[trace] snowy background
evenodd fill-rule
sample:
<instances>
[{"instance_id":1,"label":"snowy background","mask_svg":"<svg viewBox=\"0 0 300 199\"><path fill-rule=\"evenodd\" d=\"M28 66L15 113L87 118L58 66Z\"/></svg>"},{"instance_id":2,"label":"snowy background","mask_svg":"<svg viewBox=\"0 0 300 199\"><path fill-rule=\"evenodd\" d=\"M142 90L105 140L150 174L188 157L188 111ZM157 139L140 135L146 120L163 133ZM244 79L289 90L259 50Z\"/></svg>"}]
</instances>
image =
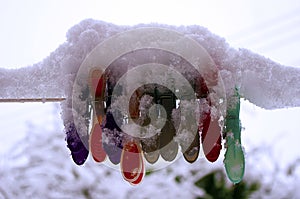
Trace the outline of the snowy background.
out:
<instances>
[{"instance_id":1,"label":"snowy background","mask_svg":"<svg viewBox=\"0 0 300 199\"><path fill-rule=\"evenodd\" d=\"M1 26L0 41L0 66L6 68L18 68L28 66L41 61L66 40L65 35L69 28L87 18L102 20L121 25L133 25L139 23L157 22L175 25L189 25L196 24L206 27L212 32L224 38L233 47L237 48L244 47L286 66L300 67L299 53L300 49L300 2L295 0L283 1L228 1L224 2L212 1L162 1L81 1L12 1L0 1L0 22ZM222 163L222 154L216 164L211 164L202 159L191 165L180 160L167 169L159 171L147 176L142 184L137 187L132 187L122 180L121 174L102 165L96 165L92 160L88 160L86 165L82 167L75 166L70 157L64 139L63 126L60 117L60 107L58 103L48 103L12 104L6 103L0 105L0 198L75 198L147 198L158 197L162 194L168 198L180 197L195 198L204 193L193 184L201 177L215 169L224 169ZM242 101L241 118L244 129L242 133L242 141L246 151L246 169L245 180L250 182L255 181L262 183L262 188L252 197L271 198L300 198L300 193L296 185L300 183L300 157L298 144L300 125L300 108L294 108L275 110L264 110L246 101ZM181 182L176 181L178 176L183 176Z\"/></svg>"}]
</instances>

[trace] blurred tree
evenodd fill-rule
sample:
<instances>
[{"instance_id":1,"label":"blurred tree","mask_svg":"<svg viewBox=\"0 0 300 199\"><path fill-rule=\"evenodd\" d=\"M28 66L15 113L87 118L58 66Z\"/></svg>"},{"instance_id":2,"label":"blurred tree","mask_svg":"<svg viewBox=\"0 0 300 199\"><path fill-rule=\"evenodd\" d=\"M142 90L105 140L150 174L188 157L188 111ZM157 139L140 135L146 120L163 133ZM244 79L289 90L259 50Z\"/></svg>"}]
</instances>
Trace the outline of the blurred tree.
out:
<instances>
[{"instance_id":1,"label":"blurred tree","mask_svg":"<svg viewBox=\"0 0 300 199\"><path fill-rule=\"evenodd\" d=\"M241 183L235 185L227 186L226 181L226 176L225 176L223 171L219 170L216 170L204 176L197 181L195 182L195 186L199 187L205 191L205 195L202 197L197 197L197 199L232 199L236 198L241 199L247 199L252 193L256 191L260 188L260 184L257 182L252 183L248 183L244 180L240 182Z\"/></svg>"}]
</instances>

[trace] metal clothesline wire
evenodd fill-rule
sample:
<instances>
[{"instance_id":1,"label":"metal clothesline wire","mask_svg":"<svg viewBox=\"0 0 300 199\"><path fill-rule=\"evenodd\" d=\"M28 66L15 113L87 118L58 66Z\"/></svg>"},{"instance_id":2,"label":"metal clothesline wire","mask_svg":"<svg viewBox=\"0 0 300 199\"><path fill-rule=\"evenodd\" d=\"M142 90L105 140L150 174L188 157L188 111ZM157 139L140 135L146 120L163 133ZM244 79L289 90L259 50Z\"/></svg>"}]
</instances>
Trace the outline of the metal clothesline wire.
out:
<instances>
[{"instance_id":1,"label":"metal clothesline wire","mask_svg":"<svg viewBox=\"0 0 300 199\"><path fill-rule=\"evenodd\" d=\"M0 98L0 103L13 103L17 102L17 103L34 102L40 102L44 103L49 102L60 102L65 100L67 98Z\"/></svg>"}]
</instances>

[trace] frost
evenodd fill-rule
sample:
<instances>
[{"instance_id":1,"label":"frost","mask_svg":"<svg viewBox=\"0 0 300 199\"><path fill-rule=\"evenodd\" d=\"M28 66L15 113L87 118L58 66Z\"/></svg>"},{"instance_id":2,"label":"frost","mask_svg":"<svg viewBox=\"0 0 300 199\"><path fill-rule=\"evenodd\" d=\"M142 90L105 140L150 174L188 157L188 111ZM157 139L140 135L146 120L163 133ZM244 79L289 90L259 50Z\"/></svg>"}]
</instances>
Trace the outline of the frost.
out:
<instances>
[{"instance_id":1,"label":"frost","mask_svg":"<svg viewBox=\"0 0 300 199\"><path fill-rule=\"evenodd\" d=\"M234 138L234 134L231 132L229 132L225 135L228 137L233 139Z\"/></svg>"}]
</instances>

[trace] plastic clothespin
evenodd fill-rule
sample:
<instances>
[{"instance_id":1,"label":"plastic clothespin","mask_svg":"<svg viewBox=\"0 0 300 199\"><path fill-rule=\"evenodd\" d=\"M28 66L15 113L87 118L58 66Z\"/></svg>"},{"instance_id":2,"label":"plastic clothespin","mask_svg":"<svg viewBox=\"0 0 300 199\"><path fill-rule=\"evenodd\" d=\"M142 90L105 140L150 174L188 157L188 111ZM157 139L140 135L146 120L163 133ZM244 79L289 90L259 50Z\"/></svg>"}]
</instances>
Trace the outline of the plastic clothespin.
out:
<instances>
[{"instance_id":1,"label":"plastic clothespin","mask_svg":"<svg viewBox=\"0 0 300 199\"><path fill-rule=\"evenodd\" d=\"M245 166L245 162L244 153L241 143L241 123L239 118L240 108L240 95L238 89L239 88L235 88L235 92L233 96L227 101L229 105L227 109L227 114L225 120L225 130L224 130L226 138L226 149L224 162L227 175L230 180L234 183L239 183L242 179L244 175Z\"/></svg>"}]
</instances>

